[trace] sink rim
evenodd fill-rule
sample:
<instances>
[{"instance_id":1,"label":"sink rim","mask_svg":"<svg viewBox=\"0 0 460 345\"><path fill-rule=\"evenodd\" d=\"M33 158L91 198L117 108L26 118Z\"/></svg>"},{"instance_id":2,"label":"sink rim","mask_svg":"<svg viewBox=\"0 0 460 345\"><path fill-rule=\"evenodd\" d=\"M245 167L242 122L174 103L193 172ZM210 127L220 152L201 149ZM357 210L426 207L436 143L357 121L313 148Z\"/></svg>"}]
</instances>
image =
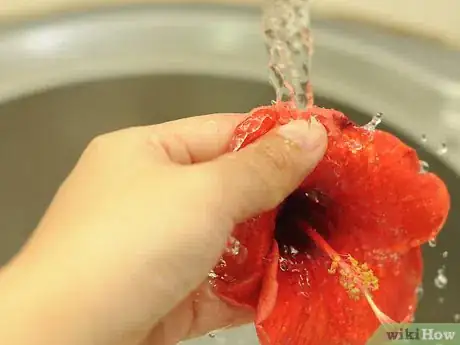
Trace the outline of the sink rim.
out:
<instances>
[{"instance_id":1,"label":"sink rim","mask_svg":"<svg viewBox=\"0 0 460 345\"><path fill-rule=\"evenodd\" d=\"M260 29L260 10L256 7L237 5L204 5L152 4L124 6L57 16L33 23L8 28L0 33L0 103L59 86L92 80L149 74L202 74L267 81L266 56ZM442 45L414 37L406 37L360 23L322 19L313 21L316 54L313 63L313 83L318 94L329 96L340 103L349 105L368 114L383 112L388 123L416 140L422 133L428 133L430 139L426 146L429 151L435 152L444 141L449 145L449 154L440 158L460 175L460 68L454 68L460 58L460 53ZM361 75L356 79L356 71L361 71ZM183 42L179 46L170 42Z\"/></svg>"}]
</instances>

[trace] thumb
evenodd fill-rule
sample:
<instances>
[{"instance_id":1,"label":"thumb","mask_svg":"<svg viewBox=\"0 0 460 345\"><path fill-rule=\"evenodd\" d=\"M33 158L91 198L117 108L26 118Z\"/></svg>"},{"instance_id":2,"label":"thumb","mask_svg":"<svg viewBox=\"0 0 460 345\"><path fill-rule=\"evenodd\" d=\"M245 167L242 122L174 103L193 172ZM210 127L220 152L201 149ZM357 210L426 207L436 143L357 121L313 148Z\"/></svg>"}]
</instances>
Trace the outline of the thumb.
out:
<instances>
[{"instance_id":1,"label":"thumb","mask_svg":"<svg viewBox=\"0 0 460 345\"><path fill-rule=\"evenodd\" d=\"M292 193L321 160L327 147L327 134L325 128L315 119L311 117L311 121L297 120L275 129L268 133L258 140L239 151L224 155L209 163L208 167L212 170L213 177L217 176L220 180L220 209L226 216L230 216L235 222L241 222L251 217L274 208Z\"/></svg>"}]
</instances>

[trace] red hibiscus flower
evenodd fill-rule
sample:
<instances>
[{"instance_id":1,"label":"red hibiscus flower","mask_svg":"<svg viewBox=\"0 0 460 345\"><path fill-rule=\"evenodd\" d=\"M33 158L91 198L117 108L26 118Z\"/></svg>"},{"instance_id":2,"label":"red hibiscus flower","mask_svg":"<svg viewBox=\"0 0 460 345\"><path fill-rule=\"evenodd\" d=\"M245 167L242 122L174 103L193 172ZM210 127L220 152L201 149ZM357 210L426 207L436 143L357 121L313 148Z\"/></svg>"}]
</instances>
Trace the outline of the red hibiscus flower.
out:
<instances>
[{"instance_id":1,"label":"red hibiscus flower","mask_svg":"<svg viewBox=\"0 0 460 345\"><path fill-rule=\"evenodd\" d=\"M328 149L322 161L293 194L275 209L237 226L233 232L233 248L225 253L213 272L211 281L218 295L231 304L253 308L256 312L255 325L262 345L363 345L382 323L410 321L416 306L416 289L421 282L422 264L420 245L437 235L446 220L450 203L448 192L443 182L433 174L421 172L419 160L415 151L390 134L371 128L359 127L338 111L314 107L307 111L297 110L288 103L277 103L272 106L258 108L236 129L230 149L239 150L277 126L295 119L309 119L313 116L324 125L328 133Z\"/></svg>"}]
</instances>

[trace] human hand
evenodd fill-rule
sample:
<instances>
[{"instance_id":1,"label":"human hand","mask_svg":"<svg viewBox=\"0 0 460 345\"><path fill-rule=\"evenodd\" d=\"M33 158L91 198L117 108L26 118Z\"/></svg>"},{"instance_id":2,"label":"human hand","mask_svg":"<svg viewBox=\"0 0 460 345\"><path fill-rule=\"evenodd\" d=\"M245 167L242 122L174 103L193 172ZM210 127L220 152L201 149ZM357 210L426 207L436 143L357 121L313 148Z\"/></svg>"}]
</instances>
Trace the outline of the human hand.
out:
<instances>
[{"instance_id":1,"label":"human hand","mask_svg":"<svg viewBox=\"0 0 460 345\"><path fill-rule=\"evenodd\" d=\"M48 210L28 243L21 252L0 274L0 343L12 345L24 344L109 345L169 345L214 329L250 321L250 312L228 306L213 295L205 280L224 250L227 239L236 223L273 208L289 195L321 159L326 147L326 132L318 122L295 121L267 134L261 139L238 152L226 153L234 129L245 117L237 114L201 116L153 126L131 128L100 136L89 145L74 169L60 188Z\"/></svg>"}]
</instances>

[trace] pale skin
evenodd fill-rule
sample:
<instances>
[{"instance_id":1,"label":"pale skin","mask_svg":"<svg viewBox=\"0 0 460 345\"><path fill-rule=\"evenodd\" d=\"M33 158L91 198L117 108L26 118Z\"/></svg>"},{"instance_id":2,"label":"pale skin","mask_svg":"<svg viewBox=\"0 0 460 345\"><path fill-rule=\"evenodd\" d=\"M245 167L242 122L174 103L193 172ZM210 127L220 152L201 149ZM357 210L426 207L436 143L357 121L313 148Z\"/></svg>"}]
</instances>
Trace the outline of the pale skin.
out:
<instances>
[{"instance_id":1,"label":"pale skin","mask_svg":"<svg viewBox=\"0 0 460 345\"><path fill-rule=\"evenodd\" d=\"M252 321L252 312L228 306L214 295L206 282L208 273L216 263L235 224L276 206L292 192L322 158L327 142L325 129L318 122L296 121L272 131L256 142L236 153L226 153L235 126L246 117L242 114L220 114L195 117L153 126L131 128L100 136L90 143L73 170L61 186L31 238L18 255L0 271L0 344L16 345L167 345L217 329Z\"/></svg>"}]
</instances>

